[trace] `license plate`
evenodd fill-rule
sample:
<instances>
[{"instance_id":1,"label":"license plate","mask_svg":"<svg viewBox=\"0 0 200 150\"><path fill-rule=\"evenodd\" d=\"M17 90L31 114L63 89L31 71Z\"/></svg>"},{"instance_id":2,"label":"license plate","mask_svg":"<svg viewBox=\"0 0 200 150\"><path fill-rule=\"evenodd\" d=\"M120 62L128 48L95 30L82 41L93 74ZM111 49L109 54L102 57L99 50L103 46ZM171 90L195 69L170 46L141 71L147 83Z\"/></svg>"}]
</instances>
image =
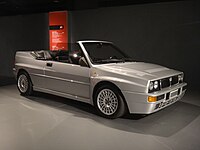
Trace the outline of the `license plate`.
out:
<instances>
[{"instance_id":1,"label":"license plate","mask_svg":"<svg viewBox=\"0 0 200 150\"><path fill-rule=\"evenodd\" d=\"M178 95L178 89L173 91L170 93L170 98L172 98Z\"/></svg>"},{"instance_id":2,"label":"license plate","mask_svg":"<svg viewBox=\"0 0 200 150\"><path fill-rule=\"evenodd\" d=\"M174 97L176 98L173 98L167 101L163 102L157 104L154 109L156 110L156 109L164 107L171 104L172 103L176 102L178 99L178 97Z\"/></svg>"}]
</instances>

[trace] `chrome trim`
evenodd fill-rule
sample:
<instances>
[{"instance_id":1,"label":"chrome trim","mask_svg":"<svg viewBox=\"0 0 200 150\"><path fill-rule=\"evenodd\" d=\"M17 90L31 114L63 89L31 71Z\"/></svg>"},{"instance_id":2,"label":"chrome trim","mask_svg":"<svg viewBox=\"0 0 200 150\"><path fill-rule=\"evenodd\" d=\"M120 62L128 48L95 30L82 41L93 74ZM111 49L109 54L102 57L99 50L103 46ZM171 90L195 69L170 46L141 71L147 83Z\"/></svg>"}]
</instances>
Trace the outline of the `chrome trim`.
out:
<instances>
[{"instance_id":1,"label":"chrome trim","mask_svg":"<svg viewBox=\"0 0 200 150\"><path fill-rule=\"evenodd\" d=\"M162 80L161 79L159 80L160 84L160 90L162 90Z\"/></svg>"}]
</instances>

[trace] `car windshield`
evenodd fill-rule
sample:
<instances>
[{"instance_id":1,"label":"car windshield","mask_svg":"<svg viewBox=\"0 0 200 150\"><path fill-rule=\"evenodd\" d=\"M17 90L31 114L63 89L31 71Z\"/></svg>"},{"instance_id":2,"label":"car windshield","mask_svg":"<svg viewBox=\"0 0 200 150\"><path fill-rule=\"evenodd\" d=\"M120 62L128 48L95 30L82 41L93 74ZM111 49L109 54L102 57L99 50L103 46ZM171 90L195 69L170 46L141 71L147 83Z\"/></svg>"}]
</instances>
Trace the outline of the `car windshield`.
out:
<instances>
[{"instance_id":1,"label":"car windshield","mask_svg":"<svg viewBox=\"0 0 200 150\"><path fill-rule=\"evenodd\" d=\"M111 43L97 42L87 42L83 44L90 58L92 63L95 64L112 63L121 63L129 61L133 61L133 59L132 59L123 52L118 48Z\"/></svg>"}]
</instances>

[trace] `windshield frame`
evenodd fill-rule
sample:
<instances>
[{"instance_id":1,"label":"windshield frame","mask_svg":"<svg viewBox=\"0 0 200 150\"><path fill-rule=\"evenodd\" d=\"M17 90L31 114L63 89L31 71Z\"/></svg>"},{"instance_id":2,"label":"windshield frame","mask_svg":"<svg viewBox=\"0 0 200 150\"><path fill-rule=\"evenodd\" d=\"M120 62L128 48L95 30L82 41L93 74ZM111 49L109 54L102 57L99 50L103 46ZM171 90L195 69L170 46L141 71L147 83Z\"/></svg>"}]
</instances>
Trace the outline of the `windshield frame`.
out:
<instances>
[{"instance_id":1,"label":"windshield frame","mask_svg":"<svg viewBox=\"0 0 200 150\"><path fill-rule=\"evenodd\" d=\"M78 41L79 44L82 49L84 54L87 58L88 62L91 62L88 64L93 65L100 65L104 64L117 63L123 63L128 61L129 62L134 62L134 60L119 48L111 42L105 41ZM94 62L90 56L89 55L87 49L85 45L87 42L87 44L90 43L99 43L110 44L117 52L121 54L124 58L118 59L113 58L113 59L111 58L109 63L109 60L103 59L101 63L99 62Z\"/></svg>"}]
</instances>

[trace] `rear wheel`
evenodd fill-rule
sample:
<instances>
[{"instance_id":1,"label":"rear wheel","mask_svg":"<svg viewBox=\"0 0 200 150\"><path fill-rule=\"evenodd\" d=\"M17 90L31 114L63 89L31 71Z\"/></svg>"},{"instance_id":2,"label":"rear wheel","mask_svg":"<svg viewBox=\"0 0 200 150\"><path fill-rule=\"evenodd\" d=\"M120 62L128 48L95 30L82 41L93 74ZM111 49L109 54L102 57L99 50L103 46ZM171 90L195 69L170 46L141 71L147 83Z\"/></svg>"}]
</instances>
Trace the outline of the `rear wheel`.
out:
<instances>
[{"instance_id":1,"label":"rear wheel","mask_svg":"<svg viewBox=\"0 0 200 150\"><path fill-rule=\"evenodd\" d=\"M100 115L106 118L113 119L123 116L125 112L126 108L124 101L120 92L119 91L119 90L112 86L108 85L105 85L101 87L96 91L96 93L94 97L94 104L96 108Z\"/></svg>"},{"instance_id":2,"label":"rear wheel","mask_svg":"<svg viewBox=\"0 0 200 150\"><path fill-rule=\"evenodd\" d=\"M33 89L31 80L28 74L29 73L27 73L23 71L24 72L20 72L17 79L17 85L18 89L21 94L22 95L27 96L32 94L33 93Z\"/></svg>"}]
</instances>

